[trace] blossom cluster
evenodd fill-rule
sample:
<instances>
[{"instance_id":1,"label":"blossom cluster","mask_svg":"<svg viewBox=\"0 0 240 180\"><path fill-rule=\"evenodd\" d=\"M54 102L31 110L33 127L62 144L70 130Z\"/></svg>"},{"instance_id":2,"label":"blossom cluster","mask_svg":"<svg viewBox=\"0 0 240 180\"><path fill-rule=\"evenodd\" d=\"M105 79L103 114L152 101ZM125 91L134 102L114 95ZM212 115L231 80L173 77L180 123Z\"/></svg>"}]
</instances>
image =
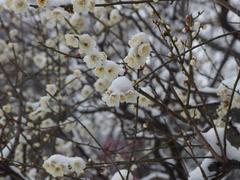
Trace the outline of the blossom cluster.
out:
<instances>
[{"instance_id":1,"label":"blossom cluster","mask_svg":"<svg viewBox=\"0 0 240 180\"><path fill-rule=\"evenodd\" d=\"M136 103L138 95L138 94L134 89L132 83L128 78L124 76L120 76L114 80L106 92L103 96L103 100L107 103L108 106L114 106L118 107L120 103L126 102L131 103Z\"/></svg>"},{"instance_id":2,"label":"blossom cluster","mask_svg":"<svg viewBox=\"0 0 240 180\"><path fill-rule=\"evenodd\" d=\"M107 104L109 106L119 106L120 102L135 103L137 99L138 95L134 89L131 81L127 77L123 76L118 77L119 75L123 75L124 71L123 67L115 62L107 59L107 56L105 52L101 52L97 49L95 40L87 34L78 35L74 34L66 34L65 36L66 44L74 48L79 48L80 54L85 54L83 60L86 64L88 68L93 69L94 74L99 78L94 85L95 89L99 92L103 92L108 89L104 94L103 99ZM130 47L129 53L127 57L128 60L124 59L128 66L138 69L141 67L143 67L150 53L150 46L149 41L145 33L141 32L134 36L132 38L129 42ZM141 96L140 101L147 106L147 105L151 104L147 98ZM134 61L129 61L130 58Z\"/></svg>"},{"instance_id":3,"label":"blossom cluster","mask_svg":"<svg viewBox=\"0 0 240 180\"><path fill-rule=\"evenodd\" d=\"M131 47L128 54L125 58L124 60L130 68L139 69L144 66L148 57L149 57L151 48L150 45L147 35L143 32L142 32L133 36L131 40L129 42L130 47Z\"/></svg>"},{"instance_id":4,"label":"blossom cluster","mask_svg":"<svg viewBox=\"0 0 240 180\"><path fill-rule=\"evenodd\" d=\"M217 93L221 101L221 102L217 110L218 119L215 120L215 124L220 127L224 127L225 123L224 124L223 118L227 115L231 101L231 105L231 109L235 108L239 108L240 94L240 83L238 82L234 92L234 98L232 99L232 103L231 100L231 98L233 93L234 83L235 83L237 79L236 77L231 77L233 78L226 79L222 81L217 90Z\"/></svg>"},{"instance_id":5,"label":"blossom cluster","mask_svg":"<svg viewBox=\"0 0 240 180\"><path fill-rule=\"evenodd\" d=\"M6 4L8 8L18 13L20 13L26 11L28 7L28 3L27 0L6 0Z\"/></svg>"},{"instance_id":6,"label":"blossom cluster","mask_svg":"<svg viewBox=\"0 0 240 180\"><path fill-rule=\"evenodd\" d=\"M72 148L74 142L82 143L84 141L95 143L84 131L82 126L78 125L73 117L79 113L72 114L68 107L84 102L94 93L94 90L100 94L102 100L110 107L117 107L122 103L136 104L139 97L139 105L147 107L152 104L152 101L137 92L134 85L135 75L135 70L144 69L146 61L150 58L150 43L148 35L143 32L138 33L132 37L128 43L130 47L127 57L133 61L128 61L124 56L118 60L114 57L111 61L106 54L112 54L111 51L104 52L97 41L97 37L88 32L88 27L90 23L88 13L92 13L101 20L94 24L95 31L100 32L106 28L115 28L115 25L121 22L122 17L119 9L115 8L95 8L95 1L91 0L77 0L67 1L73 6L73 10L72 14L57 5L50 6L55 3L45 0L36 0L38 8L32 12L40 14L33 16L39 24L44 23L45 26L38 35L27 34L25 39L29 38L27 50L25 55L27 68L24 71L33 73L30 75L26 74L28 78L33 79L33 83L40 87L34 89L30 88L23 94L29 99L24 106L25 113L21 120L21 127L23 131L19 138L20 145L16 148L16 160L21 163L25 146L34 139L40 139L40 141L32 144L32 147L36 150L41 150L43 144L50 144L54 138L50 135L55 131L59 130L63 133L68 133L72 135L72 142L58 138L54 139L55 144L54 149L56 154L51 156L45 160L42 166L47 173L54 177L62 177L66 175L78 176L82 174L86 166L86 162L80 157L69 157L74 155ZM24 48L17 43L20 33L18 28L10 30L9 34L10 40L0 40L0 62L4 64L8 64L8 59L15 58L14 55L24 53ZM6 6L10 12L22 13L20 17L16 16L15 23L19 25L18 18L27 14L27 10L31 2L26 0L6 0ZM10 103L2 106L0 110L0 125L4 127L6 124L5 114L11 115L16 112L16 108ZM99 128L109 133L110 126L104 122L99 124ZM28 174L29 177L36 178L38 172L35 168L31 168ZM153 98L154 96L149 87L139 87ZM86 127L92 130L98 129L88 122L84 122ZM120 175L117 171L112 177L112 179L119 179ZM127 170L120 170L124 178L127 174ZM97 80L91 84L88 84L88 78ZM38 51L33 48L41 46L45 48ZM70 53L76 53L76 56L69 58ZM76 112L81 110L85 105L77 108ZM37 78L41 78L45 80L39 82ZM59 116L59 113L66 114L66 116ZM128 179L133 179L131 172ZM18 117L15 116L13 121L17 121ZM36 37L40 44L35 43ZM91 76L87 75L91 69ZM81 66L83 61L86 66ZM9 133L6 129L3 133ZM98 0L103 4L105 1ZM96 158L93 153L92 158Z\"/></svg>"},{"instance_id":7,"label":"blossom cluster","mask_svg":"<svg viewBox=\"0 0 240 180\"><path fill-rule=\"evenodd\" d=\"M217 38L211 40L207 35L211 33L200 34L205 27L199 20L200 12L182 17L184 13L173 14L165 12L173 12L168 2L156 0L149 2L94 0L0 0L0 127L1 147L0 160L6 161L7 171L12 172L3 179L14 179L15 175L25 179L81 179L83 175L88 179L109 179L113 180L130 179L187 179L188 169L192 169L192 162L188 168L178 168L183 164L189 165L186 160L186 148L195 154L189 158L195 159L199 154L198 149L217 152L217 159L221 159L221 152L214 147L220 143L208 141L209 147L197 138L207 139L200 131L213 127L225 127L224 121L229 109L239 109L239 82L233 92L236 77L219 82L219 76L230 77L236 74L236 63L230 57L238 54L234 40L221 62L218 58L223 55L213 51L216 45L217 52L224 48L226 43L215 43L215 41L224 42L222 37L216 31ZM239 123L234 123L232 118L227 128L240 132ZM159 157L176 163L171 163L173 171L169 173L168 163L159 163ZM213 113L204 112L212 109L212 102L221 104ZM179 149L179 157L173 157L175 149ZM211 44L211 50L207 49L207 44ZM197 168L201 169L202 164L197 164ZM176 11L181 6L177 2ZM212 152L213 162L216 155ZM199 136L191 136L197 132ZM238 162L240 158L232 158ZM219 89L214 88L220 83ZM168 143L173 139L174 143ZM214 22L211 26L218 24ZM195 146L197 140L199 145Z\"/></svg>"},{"instance_id":8,"label":"blossom cluster","mask_svg":"<svg viewBox=\"0 0 240 180\"><path fill-rule=\"evenodd\" d=\"M72 173L76 173L77 177L78 176L83 173L86 166L86 162L81 158L79 157L68 157L58 154L56 154L51 156L46 160L45 160L43 164L43 168L54 177L62 177L65 175Z\"/></svg>"}]
</instances>

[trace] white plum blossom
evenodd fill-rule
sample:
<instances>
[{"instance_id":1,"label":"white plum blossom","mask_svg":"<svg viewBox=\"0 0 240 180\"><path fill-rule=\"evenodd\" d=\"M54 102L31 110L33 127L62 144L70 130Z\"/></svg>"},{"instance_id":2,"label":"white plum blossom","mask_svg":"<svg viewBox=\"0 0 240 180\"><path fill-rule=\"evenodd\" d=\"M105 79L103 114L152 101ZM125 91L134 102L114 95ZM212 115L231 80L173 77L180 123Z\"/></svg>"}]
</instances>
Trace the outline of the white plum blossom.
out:
<instances>
[{"instance_id":1,"label":"white plum blossom","mask_svg":"<svg viewBox=\"0 0 240 180\"><path fill-rule=\"evenodd\" d=\"M50 174L54 177L63 177L63 176L73 172L79 175L84 172L85 166L86 168L86 163L82 158L78 157L69 157L62 155L58 154L54 154L56 155L53 155L46 160L45 160L43 164L43 168Z\"/></svg>"},{"instance_id":2,"label":"white plum blossom","mask_svg":"<svg viewBox=\"0 0 240 180\"><path fill-rule=\"evenodd\" d=\"M73 72L74 76L78 78L80 78L82 74L80 70L81 69L74 69Z\"/></svg>"},{"instance_id":3,"label":"white plum blossom","mask_svg":"<svg viewBox=\"0 0 240 180\"><path fill-rule=\"evenodd\" d=\"M105 74L106 70L105 67L101 66L100 67L96 67L94 71L95 75L100 78L105 78L106 74L105 76L106 72Z\"/></svg>"},{"instance_id":4,"label":"white plum blossom","mask_svg":"<svg viewBox=\"0 0 240 180\"><path fill-rule=\"evenodd\" d=\"M117 77L118 75L122 75L124 71L124 70L121 65L119 65L116 63L112 61L107 61L105 65L103 66L102 66L95 68L94 72L97 77L101 78L105 78L110 80L110 81Z\"/></svg>"},{"instance_id":5,"label":"white plum blossom","mask_svg":"<svg viewBox=\"0 0 240 180\"><path fill-rule=\"evenodd\" d=\"M19 32L18 31L17 29L14 29L10 30L9 34L11 38L15 38Z\"/></svg>"},{"instance_id":6,"label":"white plum blossom","mask_svg":"<svg viewBox=\"0 0 240 180\"><path fill-rule=\"evenodd\" d=\"M240 69L238 58L240 44L237 32L222 28L222 23L215 22L223 4L213 1L201 3L189 1L188 15L181 12L181 7L154 0L148 2L143 0L9 0L0 0L0 149L0 164L8 166L1 169L0 180L13 178L20 179L61 179L96 179L127 180L140 179L144 180L157 179L218 179L237 178L238 172L234 172L240 164L240 142L237 138L240 133L240 80L234 93L233 89ZM229 0L228 4L235 7L225 14L227 23L237 30L239 19L234 11L237 0ZM172 171L170 172L160 165L161 161L158 156L171 164ZM209 24L209 31L203 32L204 22ZM171 151L179 147L179 158ZM175 163L178 159L185 166L178 168L181 163ZM163 102L165 107L161 108L157 102ZM174 6L178 16L173 17ZM205 3L210 5L203 10ZM171 145L170 140L177 141ZM121 170L116 170L115 164ZM187 171L181 173L178 169ZM218 11L212 8L216 6ZM180 31L184 28L185 32Z\"/></svg>"},{"instance_id":7,"label":"white plum blossom","mask_svg":"<svg viewBox=\"0 0 240 180\"><path fill-rule=\"evenodd\" d=\"M131 90L127 91L124 95L122 100L121 98L121 102L124 101L130 103L136 103L138 95L138 93L134 90Z\"/></svg>"},{"instance_id":8,"label":"white plum blossom","mask_svg":"<svg viewBox=\"0 0 240 180\"><path fill-rule=\"evenodd\" d=\"M85 99L89 97L93 92L93 88L91 86L87 85L85 85L82 90L81 92L81 96Z\"/></svg>"},{"instance_id":9,"label":"white plum blossom","mask_svg":"<svg viewBox=\"0 0 240 180\"><path fill-rule=\"evenodd\" d=\"M114 79L115 78L119 75L123 74L123 70L124 71L121 65L119 65L116 63L112 61L107 61L106 65L104 66L105 72L105 77L109 79L110 80Z\"/></svg>"},{"instance_id":10,"label":"white plum blossom","mask_svg":"<svg viewBox=\"0 0 240 180\"><path fill-rule=\"evenodd\" d=\"M118 107L120 103L126 102L135 103L137 99L138 95L138 94L134 89L132 83L128 78L124 76L119 76L121 77L116 78L112 83L105 94L103 96L103 101L105 101L106 102L108 106L114 106Z\"/></svg>"},{"instance_id":11,"label":"white plum blossom","mask_svg":"<svg viewBox=\"0 0 240 180\"><path fill-rule=\"evenodd\" d=\"M45 110L48 109L49 102L50 98L49 96L44 96L40 98L39 103L41 110Z\"/></svg>"},{"instance_id":12,"label":"white plum blossom","mask_svg":"<svg viewBox=\"0 0 240 180\"><path fill-rule=\"evenodd\" d=\"M142 43L142 44L138 46L137 51L137 55L142 58L149 56L151 48L149 43Z\"/></svg>"},{"instance_id":13,"label":"white plum blossom","mask_svg":"<svg viewBox=\"0 0 240 180\"><path fill-rule=\"evenodd\" d=\"M46 171L54 177L63 177L64 175L64 167L60 164L54 163L44 162L43 167Z\"/></svg>"},{"instance_id":14,"label":"white plum blossom","mask_svg":"<svg viewBox=\"0 0 240 180\"><path fill-rule=\"evenodd\" d=\"M218 108L217 111L218 119L215 121L213 122L219 127L224 127L225 124L223 120L222 122L223 117L227 114L230 103L231 98L234 85L237 79L237 77L233 77L223 80L217 89L217 95L220 97L221 103ZM231 108L238 108L240 107L239 103L240 99L240 81L238 81L235 91L233 101L232 100Z\"/></svg>"},{"instance_id":15,"label":"white plum blossom","mask_svg":"<svg viewBox=\"0 0 240 180\"><path fill-rule=\"evenodd\" d=\"M105 101L108 106L112 107L116 106L114 107L119 107L120 103L120 94L107 92L103 95L103 101Z\"/></svg>"},{"instance_id":16,"label":"white plum blossom","mask_svg":"<svg viewBox=\"0 0 240 180\"><path fill-rule=\"evenodd\" d=\"M83 34L79 36L79 43L80 53L90 54L95 48L96 44L96 41L91 37L87 34Z\"/></svg>"},{"instance_id":17,"label":"white plum blossom","mask_svg":"<svg viewBox=\"0 0 240 180\"><path fill-rule=\"evenodd\" d=\"M14 0L12 6L12 10L13 10L18 13L19 13L23 12L27 10L28 6L27 0Z\"/></svg>"},{"instance_id":18,"label":"white plum blossom","mask_svg":"<svg viewBox=\"0 0 240 180\"><path fill-rule=\"evenodd\" d=\"M138 33L131 38L131 40L129 40L128 45L129 43L130 47L136 47L143 43L148 43L149 41L147 35L143 32L139 32L141 33Z\"/></svg>"},{"instance_id":19,"label":"white plum blossom","mask_svg":"<svg viewBox=\"0 0 240 180\"><path fill-rule=\"evenodd\" d=\"M109 87L110 83L111 82L107 79L105 79L99 78L94 84L94 86L97 92L103 92Z\"/></svg>"},{"instance_id":20,"label":"white plum blossom","mask_svg":"<svg viewBox=\"0 0 240 180\"><path fill-rule=\"evenodd\" d=\"M153 103L150 99L143 95L140 95L139 98L139 104L140 106L147 107L153 104ZM146 86L148 87L142 87L141 89L146 93L152 97L154 97L154 95L151 90L150 87Z\"/></svg>"},{"instance_id":21,"label":"white plum blossom","mask_svg":"<svg viewBox=\"0 0 240 180\"><path fill-rule=\"evenodd\" d=\"M46 45L46 46L50 47L54 47L56 44L56 42L52 39L47 39L45 43Z\"/></svg>"},{"instance_id":22,"label":"white plum blossom","mask_svg":"<svg viewBox=\"0 0 240 180\"><path fill-rule=\"evenodd\" d=\"M73 8L75 13L79 13L86 14L89 12L93 12L95 7L95 0L72 0Z\"/></svg>"},{"instance_id":23,"label":"white plum blossom","mask_svg":"<svg viewBox=\"0 0 240 180\"><path fill-rule=\"evenodd\" d=\"M12 10L13 8L13 2L14 4L13 0L5 0L5 4L7 7L8 8Z\"/></svg>"},{"instance_id":24,"label":"white plum blossom","mask_svg":"<svg viewBox=\"0 0 240 180\"><path fill-rule=\"evenodd\" d=\"M71 17L69 22L70 22L73 27L77 29L78 32L81 32L87 29L87 25L86 18L83 18L85 17L79 15L78 13L74 13Z\"/></svg>"},{"instance_id":25,"label":"white plum blossom","mask_svg":"<svg viewBox=\"0 0 240 180\"><path fill-rule=\"evenodd\" d=\"M56 93L58 88L57 87L55 84L47 84L46 87L46 91L48 94L49 95L54 96Z\"/></svg>"},{"instance_id":26,"label":"white plum blossom","mask_svg":"<svg viewBox=\"0 0 240 180\"><path fill-rule=\"evenodd\" d=\"M58 8L60 7L56 8L50 11L47 11L45 14L47 19L55 21L64 22L64 19L68 17L69 15L67 11L66 11L62 8Z\"/></svg>"},{"instance_id":27,"label":"white plum blossom","mask_svg":"<svg viewBox=\"0 0 240 180\"><path fill-rule=\"evenodd\" d=\"M177 48L180 54L181 53L184 51L185 47L185 45L183 41L179 39L179 40L175 43Z\"/></svg>"},{"instance_id":28,"label":"white plum blossom","mask_svg":"<svg viewBox=\"0 0 240 180\"><path fill-rule=\"evenodd\" d=\"M149 42L149 41L146 34L142 32L132 37L132 38L129 42L129 44L131 47L127 56L125 57L124 62L126 62L130 68L138 69L145 65L147 59L150 54L151 48Z\"/></svg>"},{"instance_id":29,"label":"white plum blossom","mask_svg":"<svg viewBox=\"0 0 240 180\"><path fill-rule=\"evenodd\" d=\"M87 64L88 68L91 68L100 67L106 64L107 56L104 52L100 52L96 50L92 50L94 51L90 53L84 57L83 61Z\"/></svg>"},{"instance_id":30,"label":"white plum blossom","mask_svg":"<svg viewBox=\"0 0 240 180\"><path fill-rule=\"evenodd\" d=\"M135 69L139 69L142 65L143 67L146 61L146 58L144 58L146 57L142 58L135 53L136 51L133 51L134 53L132 53L125 57L124 62L127 63L128 66Z\"/></svg>"},{"instance_id":31,"label":"white plum blossom","mask_svg":"<svg viewBox=\"0 0 240 180\"><path fill-rule=\"evenodd\" d=\"M72 171L76 172L76 173L78 176L83 173L84 173L84 168L86 167L86 163L85 162L82 158L78 157L73 157L72 159L71 157L70 164L71 168L72 166Z\"/></svg>"},{"instance_id":32,"label":"white plum blossom","mask_svg":"<svg viewBox=\"0 0 240 180\"><path fill-rule=\"evenodd\" d=\"M12 107L11 104L7 104L2 106L2 110L6 113L10 113L12 111Z\"/></svg>"},{"instance_id":33,"label":"white plum blossom","mask_svg":"<svg viewBox=\"0 0 240 180\"><path fill-rule=\"evenodd\" d=\"M79 36L75 34L66 34L65 37L66 45L76 48L79 47Z\"/></svg>"},{"instance_id":34,"label":"white plum blossom","mask_svg":"<svg viewBox=\"0 0 240 180\"><path fill-rule=\"evenodd\" d=\"M44 53L40 53L36 55L33 59L34 63L37 67L41 69L45 67L47 63L47 59L45 54Z\"/></svg>"},{"instance_id":35,"label":"white plum blossom","mask_svg":"<svg viewBox=\"0 0 240 180\"><path fill-rule=\"evenodd\" d=\"M110 24L113 24L117 23L121 20L121 16L119 12L119 10L115 9L113 9L110 13Z\"/></svg>"}]
</instances>

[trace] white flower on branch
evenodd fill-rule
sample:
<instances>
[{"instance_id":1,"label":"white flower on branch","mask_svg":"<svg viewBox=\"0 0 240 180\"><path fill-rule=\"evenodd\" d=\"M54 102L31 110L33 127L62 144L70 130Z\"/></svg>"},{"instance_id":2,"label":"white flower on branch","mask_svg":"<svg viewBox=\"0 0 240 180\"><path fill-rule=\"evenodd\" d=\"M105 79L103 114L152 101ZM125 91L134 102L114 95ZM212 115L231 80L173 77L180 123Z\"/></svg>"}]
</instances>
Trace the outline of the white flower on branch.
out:
<instances>
[{"instance_id":1,"label":"white flower on branch","mask_svg":"<svg viewBox=\"0 0 240 180\"><path fill-rule=\"evenodd\" d=\"M79 43L80 53L90 54L95 48L96 46L96 41L91 37L87 34L82 34L84 35L81 35L77 38L79 38Z\"/></svg>"},{"instance_id":2,"label":"white flower on branch","mask_svg":"<svg viewBox=\"0 0 240 180\"><path fill-rule=\"evenodd\" d=\"M39 102L41 110L43 110L43 111L47 109L48 109L49 102L50 98L49 96L44 96L40 98Z\"/></svg>"},{"instance_id":3,"label":"white flower on branch","mask_svg":"<svg viewBox=\"0 0 240 180\"><path fill-rule=\"evenodd\" d=\"M28 7L27 0L13 0L12 2L13 4L11 6L13 11L18 12L16 13L21 13L27 10Z\"/></svg>"},{"instance_id":4,"label":"white flower on branch","mask_svg":"<svg viewBox=\"0 0 240 180\"><path fill-rule=\"evenodd\" d=\"M65 22L65 17L66 19L69 15L68 12L61 8L55 8L54 10L48 11L45 13L47 19L60 22Z\"/></svg>"},{"instance_id":5,"label":"white flower on branch","mask_svg":"<svg viewBox=\"0 0 240 180\"><path fill-rule=\"evenodd\" d=\"M2 109L5 113L10 113L12 111L12 107L11 104L7 104L3 106Z\"/></svg>"},{"instance_id":6,"label":"white flower on branch","mask_svg":"<svg viewBox=\"0 0 240 180\"><path fill-rule=\"evenodd\" d=\"M105 77L109 79L110 80L114 79L115 78L119 75L123 74L123 70L124 71L121 65L119 65L112 61L107 61L105 68Z\"/></svg>"},{"instance_id":7,"label":"white flower on branch","mask_svg":"<svg viewBox=\"0 0 240 180\"><path fill-rule=\"evenodd\" d=\"M75 13L79 13L86 14L89 12L93 12L95 7L95 0L72 0L73 8Z\"/></svg>"},{"instance_id":8,"label":"white flower on branch","mask_svg":"<svg viewBox=\"0 0 240 180\"><path fill-rule=\"evenodd\" d=\"M78 175L79 175L84 172L84 168L86 167L86 162L80 157L69 157L62 155L58 154L54 154L56 155L53 155L46 160L45 160L43 164L43 168L50 174L54 177L63 177L63 176L68 174L74 172Z\"/></svg>"},{"instance_id":9,"label":"white flower on branch","mask_svg":"<svg viewBox=\"0 0 240 180\"><path fill-rule=\"evenodd\" d=\"M81 16L77 13L75 13L71 16L70 21L71 25L75 28L76 28L78 32L81 32L87 29L87 25L86 18L82 16Z\"/></svg>"},{"instance_id":10,"label":"white flower on branch","mask_svg":"<svg viewBox=\"0 0 240 180\"><path fill-rule=\"evenodd\" d=\"M214 121L215 125L219 127L223 127L225 126L225 122L222 120L224 116L228 113L228 109L230 104L232 94L234 89L234 85L237 79L237 77L235 76L224 80L223 80L217 89L217 94L219 97L221 101L221 103L218 108L217 111L218 119L217 119ZM234 98L232 99L231 108L238 108L240 107L239 103L240 99L240 81L238 81L234 94Z\"/></svg>"},{"instance_id":11,"label":"white flower on branch","mask_svg":"<svg viewBox=\"0 0 240 180\"><path fill-rule=\"evenodd\" d=\"M153 104L153 102L147 97L143 95L140 95L139 100L139 105L145 107L147 107ZM146 93L152 97L154 97L154 95L151 90L150 87L146 86L148 87L142 87L141 89Z\"/></svg>"},{"instance_id":12,"label":"white flower on branch","mask_svg":"<svg viewBox=\"0 0 240 180\"><path fill-rule=\"evenodd\" d=\"M70 164L71 168L72 166L72 171L76 172L76 173L78 176L83 173L84 173L84 168L86 167L86 163L85 162L82 158L78 157L73 157L72 159L71 157Z\"/></svg>"},{"instance_id":13,"label":"white flower on branch","mask_svg":"<svg viewBox=\"0 0 240 180\"><path fill-rule=\"evenodd\" d=\"M97 92L103 92L109 87L110 83L111 82L107 79L99 78L94 84L94 86Z\"/></svg>"},{"instance_id":14,"label":"white flower on branch","mask_svg":"<svg viewBox=\"0 0 240 180\"><path fill-rule=\"evenodd\" d=\"M113 9L110 13L110 19L109 23L112 25L117 23L121 20L121 16L118 10L117 9Z\"/></svg>"},{"instance_id":15,"label":"white flower on branch","mask_svg":"<svg viewBox=\"0 0 240 180\"><path fill-rule=\"evenodd\" d=\"M107 92L103 95L103 99L107 104L109 106L114 106L118 107L120 103L126 102L135 103L137 99L138 95L138 94L134 89L132 83L127 77L123 76L116 78L112 83L110 87L108 88Z\"/></svg>"},{"instance_id":16,"label":"white flower on branch","mask_svg":"<svg viewBox=\"0 0 240 180\"><path fill-rule=\"evenodd\" d=\"M126 58L125 56L124 62L126 62L131 68L138 69L145 65L147 59L150 54L151 48L149 42L149 41L146 34L142 32L132 37L132 38L129 42L129 44L131 47L127 56Z\"/></svg>"},{"instance_id":17,"label":"white flower on branch","mask_svg":"<svg viewBox=\"0 0 240 180\"><path fill-rule=\"evenodd\" d=\"M103 66L95 68L94 72L97 77L101 78L105 78L111 81L112 80L118 76L119 75L123 74L124 71L121 65L119 65L112 61L107 61L105 66Z\"/></svg>"},{"instance_id":18,"label":"white flower on branch","mask_svg":"<svg viewBox=\"0 0 240 180\"><path fill-rule=\"evenodd\" d=\"M88 68L92 68L99 67L105 65L107 60L107 56L104 52L100 52L96 50L92 50L94 51L84 57L84 59L83 59L86 64L87 64Z\"/></svg>"},{"instance_id":19,"label":"white flower on branch","mask_svg":"<svg viewBox=\"0 0 240 180\"><path fill-rule=\"evenodd\" d=\"M148 43L149 41L147 35L143 32L141 32L137 34L132 37L130 41L129 39L128 45L129 43L130 47L136 47L143 43Z\"/></svg>"},{"instance_id":20,"label":"white flower on branch","mask_svg":"<svg viewBox=\"0 0 240 180\"><path fill-rule=\"evenodd\" d=\"M93 92L93 90L91 86L87 85L85 85L82 90L81 93L81 95L83 98L84 99L88 98Z\"/></svg>"},{"instance_id":21,"label":"white flower on branch","mask_svg":"<svg viewBox=\"0 0 240 180\"><path fill-rule=\"evenodd\" d=\"M54 84L47 84L46 86L46 90L48 94L49 95L54 96L56 94L57 90L57 86Z\"/></svg>"},{"instance_id":22,"label":"white flower on branch","mask_svg":"<svg viewBox=\"0 0 240 180\"><path fill-rule=\"evenodd\" d=\"M41 69L45 67L47 63L47 59L45 54L44 53L40 53L36 55L33 59L34 64L39 68Z\"/></svg>"},{"instance_id":23,"label":"white flower on branch","mask_svg":"<svg viewBox=\"0 0 240 180\"><path fill-rule=\"evenodd\" d=\"M66 45L69 46L76 48L79 47L79 36L75 34L66 34L65 37Z\"/></svg>"}]
</instances>

